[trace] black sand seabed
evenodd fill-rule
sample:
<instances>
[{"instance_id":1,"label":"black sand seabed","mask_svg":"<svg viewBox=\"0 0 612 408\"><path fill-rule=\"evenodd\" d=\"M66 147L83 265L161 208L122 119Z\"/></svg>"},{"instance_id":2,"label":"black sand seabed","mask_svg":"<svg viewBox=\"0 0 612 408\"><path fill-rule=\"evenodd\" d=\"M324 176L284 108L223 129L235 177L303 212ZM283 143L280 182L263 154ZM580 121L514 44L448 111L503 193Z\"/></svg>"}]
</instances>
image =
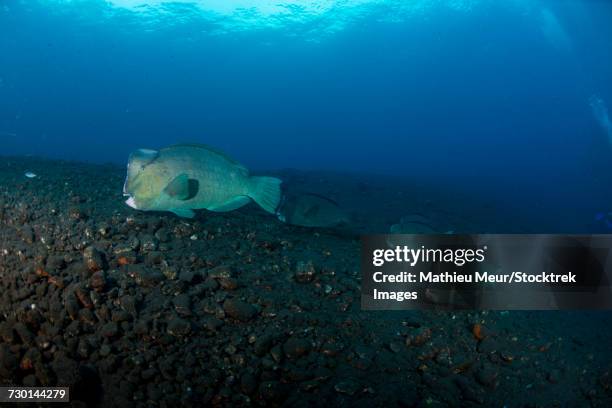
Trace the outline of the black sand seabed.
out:
<instances>
[{"instance_id":1,"label":"black sand seabed","mask_svg":"<svg viewBox=\"0 0 612 408\"><path fill-rule=\"evenodd\" d=\"M0 169L0 384L71 386L73 406L129 407L218 406L508 406L612 406L612 313L541 312L361 312L359 302L359 241L356 235L286 226L253 206L225 214L203 212L193 221L166 214L136 212L122 204L123 168L27 158L1 158ZM395 196L405 208L413 191L401 191L395 183L374 185L361 179L291 171L281 173L292 187L334 195L339 201L382 202L391 207ZM398 222L390 207L380 215L395 218L374 220L372 210L364 206L354 217L372 223L363 229L386 231L390 222ZM460 194L451 197L459 215L462 202ZM473 334L475 323L483 327L480 337ZM23 176L28 170L40 176L31 180ZM422 199L423 207L432 206L431 199ZM464 206L474 205L466 194ZM482 228L472 219L473 231Z\"/></svg>"}]
</instances>

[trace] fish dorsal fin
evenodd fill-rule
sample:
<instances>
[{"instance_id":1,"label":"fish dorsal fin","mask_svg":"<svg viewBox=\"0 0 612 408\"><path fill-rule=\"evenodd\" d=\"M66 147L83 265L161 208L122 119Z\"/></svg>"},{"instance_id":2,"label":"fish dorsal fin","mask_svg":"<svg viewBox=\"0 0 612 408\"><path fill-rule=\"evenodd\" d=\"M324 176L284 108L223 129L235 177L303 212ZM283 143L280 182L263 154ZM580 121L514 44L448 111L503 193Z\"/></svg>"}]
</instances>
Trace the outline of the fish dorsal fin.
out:
<instances>
[{"instance_id":1,"label":"fish dorsal fin","mask_svg":"<svg viewBox=\"0 0 612 408\"><path fill-rule=\"evenodd\" d=\"M230 157L222 151L216 148L209 145L196 143L180 143L182 144L177 144L170 146L165 149L186 147L206 150L222 157L229 162L248 174L248 169L243 165L234 159Z\"/></svg>"},{"instance_id":2,"label":"fish dorsal fin","mask_svg":"<svg viewBox=\"0 0 612 408\"><path fill-rule=\"evenodd\" d=\"M169 183L164 190L166 194L173 198L184 201L194 198L197 194L199 189L199 182L194 179L190 179L188 175L183 173Z\"/></svg>"}]
</instances>

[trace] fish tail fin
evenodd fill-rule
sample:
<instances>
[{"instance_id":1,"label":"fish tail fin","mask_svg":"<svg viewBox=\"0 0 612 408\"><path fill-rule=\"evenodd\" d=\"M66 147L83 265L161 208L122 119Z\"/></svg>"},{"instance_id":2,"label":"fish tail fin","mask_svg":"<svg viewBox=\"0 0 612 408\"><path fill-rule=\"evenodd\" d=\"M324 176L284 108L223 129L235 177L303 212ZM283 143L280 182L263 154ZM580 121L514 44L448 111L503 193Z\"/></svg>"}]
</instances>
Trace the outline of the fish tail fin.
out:
<instances>
[{"instance_id":1,"label":"fish tail fin","mask_svg":"<svg viewBox=\"0 0 612 408\"><path fill-rule=\"evenodd\" d=\"M281 199L281 190L280 186L282 182L280 179L269 177L250 177L251 185L250 190L248 195L259 205L266 211L270 213L275 214Z\"/></svg>"}]
</instances>

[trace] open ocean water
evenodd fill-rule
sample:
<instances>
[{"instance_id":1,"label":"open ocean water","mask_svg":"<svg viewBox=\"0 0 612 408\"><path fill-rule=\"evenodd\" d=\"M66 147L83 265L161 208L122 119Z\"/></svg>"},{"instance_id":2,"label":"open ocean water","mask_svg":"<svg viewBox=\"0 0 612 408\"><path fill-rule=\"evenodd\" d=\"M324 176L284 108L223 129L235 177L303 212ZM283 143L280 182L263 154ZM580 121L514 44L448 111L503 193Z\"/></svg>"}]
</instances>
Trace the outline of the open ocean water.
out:
<instances>
[{"instance_id":1,"label":"open ocean water","mask_svg":"<svg viewBox=\"0 0 612 408\"><path fill-rule=\"evenodd\" d=\"M552 233L607 234L612 232L612 2L601 0L104 0L0 0L0 386L70 386L72 407L275 406L387 406L612 407L612 314L608 311L439 311L367 312L361 310L360 235L371 233ZM169 198L201 202L195 214L176 206ZM193 172L202 162L216 163L189 177L174 167L180 162ZM274 180L242 181L246 167L254 177L273 177L283 182L281 191ZM190 146L176 154L176 144Z\"/></svg>"}]
</instances>

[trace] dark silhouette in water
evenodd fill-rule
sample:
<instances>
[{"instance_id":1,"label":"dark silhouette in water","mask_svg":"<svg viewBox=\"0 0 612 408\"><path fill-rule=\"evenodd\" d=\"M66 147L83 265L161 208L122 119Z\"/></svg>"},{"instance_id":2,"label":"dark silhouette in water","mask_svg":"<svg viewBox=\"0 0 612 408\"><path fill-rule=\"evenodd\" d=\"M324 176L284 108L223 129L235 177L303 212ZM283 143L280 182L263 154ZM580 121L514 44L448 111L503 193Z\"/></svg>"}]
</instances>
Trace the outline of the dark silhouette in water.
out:
<instances>
[{"instance_id":1,"label":"dark silhouette in water","mask_svg":"<svg viewBox=\"0 0 612 408\"><path fill-rule=\"evenodd\" d=\"M282 221L288 224L306 227L337 227L349 224L349 217L336 201L322 195L313 193L303 193L301 194L285 194L277 211L278 218Z\"/></svg>"}]
</instances>

